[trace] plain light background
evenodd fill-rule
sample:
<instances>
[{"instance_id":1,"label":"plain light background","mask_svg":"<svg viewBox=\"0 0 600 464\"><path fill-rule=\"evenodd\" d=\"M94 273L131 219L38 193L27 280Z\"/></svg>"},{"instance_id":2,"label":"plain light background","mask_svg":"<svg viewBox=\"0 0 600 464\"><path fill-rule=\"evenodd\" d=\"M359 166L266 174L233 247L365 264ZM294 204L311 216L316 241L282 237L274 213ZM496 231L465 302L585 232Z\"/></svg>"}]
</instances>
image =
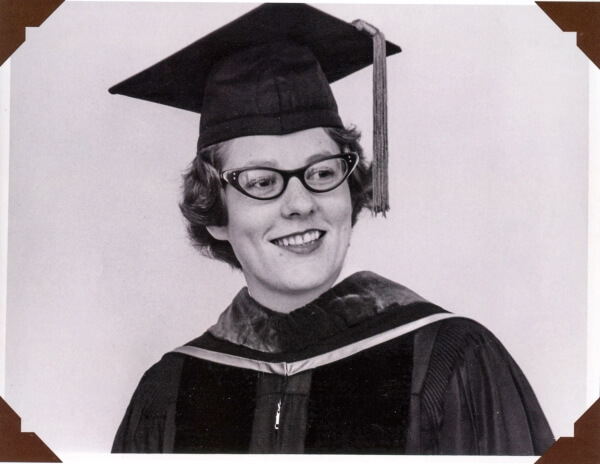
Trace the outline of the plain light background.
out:
<instances>
[{"instance_id":1,"label":"plain light background","mask_svg":"<svg viewBox=\"0 0 600 464\"><path fill-rule=\"evenodd\" d=\"M252 4L66 3L39 28L28 29L26 43L11 57L10 171L6 372L6 399L23 419L23 430L34 431L56 452L108 450L133 390L144 371L167 351L203 333L244 284L242 275L196 254L188 242L178 208L180 174L194 156L198 125L197 114L110 94L106 89L253 8ZM391 208L387 219L372 219L366 211L356 225L344 275L366 268L404 284L432 302L481 322L498 336L529 378L556 435L572 435L572 423L585 410L586 356L588 95L588 60L575 45L575 34L565 34L536 6L317 5L319 9L349 21L360 18L374 24L405 51L388 60ZM343 120L360 126L367 154L371 151L371 69L365 70L332 85Z\"/></svg>"}]
</instances>

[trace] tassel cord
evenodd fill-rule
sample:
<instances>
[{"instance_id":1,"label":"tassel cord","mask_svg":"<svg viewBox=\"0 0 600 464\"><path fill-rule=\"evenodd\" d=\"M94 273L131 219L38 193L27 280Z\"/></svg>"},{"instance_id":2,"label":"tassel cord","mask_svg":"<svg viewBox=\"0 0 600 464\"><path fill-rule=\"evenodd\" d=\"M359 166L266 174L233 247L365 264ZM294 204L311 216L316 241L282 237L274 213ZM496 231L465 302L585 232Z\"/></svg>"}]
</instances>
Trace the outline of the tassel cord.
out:
<instances>
[{"instance_id":1,"label":"tassel cord","mask_svg":"<svg viewBox=\"0 0 600 464\"><path fill-rule=\"evenodd\" d=\"M388 145L387 122L387 90L386 55L386 43L384 35L373 26L361 20L356 20L352 24L359 30L372 37L373 43L373 160L372 164L373 186L373 197L371 211L375 215L381 212L384 217L389 209L388 176Z\"/></svg>"}]
</instances>

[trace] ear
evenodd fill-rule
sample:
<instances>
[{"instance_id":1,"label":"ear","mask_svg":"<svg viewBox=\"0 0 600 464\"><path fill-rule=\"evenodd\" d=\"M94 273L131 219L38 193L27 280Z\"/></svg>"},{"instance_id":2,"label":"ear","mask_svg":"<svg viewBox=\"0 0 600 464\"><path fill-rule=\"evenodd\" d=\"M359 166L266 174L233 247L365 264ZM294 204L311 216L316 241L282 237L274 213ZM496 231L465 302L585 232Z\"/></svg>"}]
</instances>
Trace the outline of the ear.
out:
<instances>
[{"instance_id":1,"label":"ear","mask_svg":"<svg viewBox=\"0 0 600 464\"><path fill-rule=\"evenodd\" d=\"M228 240L228 227L226 226L206 226L206 228L211 235L211 236L217 240L226 241Z\"/></svg>"}]
</instances>

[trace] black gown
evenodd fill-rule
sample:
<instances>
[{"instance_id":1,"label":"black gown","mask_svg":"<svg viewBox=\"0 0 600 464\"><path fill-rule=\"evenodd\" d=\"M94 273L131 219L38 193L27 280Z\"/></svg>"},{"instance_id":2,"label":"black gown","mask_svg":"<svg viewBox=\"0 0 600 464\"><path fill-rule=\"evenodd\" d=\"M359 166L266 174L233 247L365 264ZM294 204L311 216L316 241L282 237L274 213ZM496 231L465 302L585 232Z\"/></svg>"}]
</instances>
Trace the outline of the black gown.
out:
<instances>
[{"instance_id":1,"label":"black gown","mask_svg":"<svg viewBox=\"0 0 600 464\"><path fill-rule=\"evenodd\" d=\"M213 327L202 336L167 354L146 372L134 394L115 439L112 452L245 453L462 454L540 455L554 442L550 428L526 378L503 346L488 330L472 320L456 316L428 302L406 288L370 272L361 272L349 277L306 306L285 315L261 306L243 289Z\"/></svg>"}]
</instances>

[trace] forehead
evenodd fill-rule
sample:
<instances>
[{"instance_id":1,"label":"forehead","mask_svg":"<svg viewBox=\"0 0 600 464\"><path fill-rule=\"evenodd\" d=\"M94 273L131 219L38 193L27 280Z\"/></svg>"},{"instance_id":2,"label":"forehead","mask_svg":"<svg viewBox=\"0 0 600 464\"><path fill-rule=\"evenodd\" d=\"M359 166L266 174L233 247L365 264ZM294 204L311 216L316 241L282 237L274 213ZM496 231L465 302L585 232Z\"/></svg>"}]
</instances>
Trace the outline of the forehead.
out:
<instances>
[{"instance_id":1,"label":"forehead","mask_svg":"<svg viewBox=\"0 0 600 464\"><path fill-rule=\"evenodd\" d=\"M318 127L283 135L258 135L235 138L226 142L223 148L222 169L229 169L255 165L263 165L289 169L300 167L313 160L315 155L321 154L326 155L339 153L340 148L337 144L327 133L324 128Z\"/></svg>"}]
</instances>

